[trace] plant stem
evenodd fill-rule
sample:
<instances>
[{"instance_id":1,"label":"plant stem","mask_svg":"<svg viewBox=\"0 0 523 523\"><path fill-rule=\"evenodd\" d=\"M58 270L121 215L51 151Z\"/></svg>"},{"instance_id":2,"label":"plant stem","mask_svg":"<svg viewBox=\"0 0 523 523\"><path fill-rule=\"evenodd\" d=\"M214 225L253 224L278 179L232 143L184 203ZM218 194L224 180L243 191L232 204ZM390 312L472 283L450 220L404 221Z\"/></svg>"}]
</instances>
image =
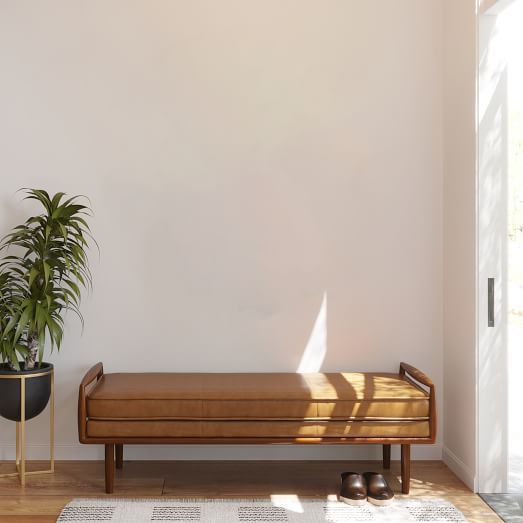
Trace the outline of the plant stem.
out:
<instances>
[{"instance_id":1,"label":"plant stem","mask_svg":"<svg viewBox=\"0 0 523 523\"><path fill-rule=\"evenodd\" d=\"M28 347L29 353L25 361L25 370L29 370L34 368L38 354L38 338L35 336L28 336Z\"/></svg>"}]
</instances>

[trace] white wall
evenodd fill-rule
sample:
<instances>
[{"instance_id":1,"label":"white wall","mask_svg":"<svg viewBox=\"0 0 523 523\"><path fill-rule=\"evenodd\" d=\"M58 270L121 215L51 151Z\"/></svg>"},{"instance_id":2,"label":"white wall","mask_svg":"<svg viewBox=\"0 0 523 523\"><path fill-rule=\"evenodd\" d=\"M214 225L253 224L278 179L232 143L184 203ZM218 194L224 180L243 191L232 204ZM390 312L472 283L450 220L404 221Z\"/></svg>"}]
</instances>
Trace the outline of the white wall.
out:
<instances>
[{"instance_id":1,"label":"white wall","mask_svg":"<svg viewBox=\"0 0 523 523\"><path fill-rule=\"evenodd\" d=\"M444 371L444 446L443 453L444 461L473 489L476 472L476 244L476 11L476 0L445 0L443 4L444 76L443 102L444 118L443 125L444 147Z\"/></svg>"},{"instance_id":2,"label":"white wall","mask_svg":"<svg viewBox=\"0 0 523 523\"><path fill-rule=\"evenodd\" d=\"M88 2L0 0L0 228L3 235L32 208L14 192L24 186L88 194L96 214L91 224L102 251L100 259L93 253L94 293L83 302L86 324L84 335L71 317L62 353L49 358L57 365L57 457L62 458L101 457L101 450L77 444L76 421L77 384L88 367L102 359L107 371L296 371L326 292L328 347L322 370L395 370L402 359L433 376L439 391L440 420L461 414L459 397L442 404L442 300L443 210L442 195L441 8L439 0L356 1L336 0L325 2L298 0L157 2L102 0ZM365 449L148 449L130 451L130 456L237 457L317 457L378 456ZM47 421L45 415L29 424L30 456L44 456ZM5 420L0 423L1 458L12 456L13 428ZM440 458L441 445L416 450L414 456ZM457 222L464 235L472 224Z\"/></svg>"}]
</instances>

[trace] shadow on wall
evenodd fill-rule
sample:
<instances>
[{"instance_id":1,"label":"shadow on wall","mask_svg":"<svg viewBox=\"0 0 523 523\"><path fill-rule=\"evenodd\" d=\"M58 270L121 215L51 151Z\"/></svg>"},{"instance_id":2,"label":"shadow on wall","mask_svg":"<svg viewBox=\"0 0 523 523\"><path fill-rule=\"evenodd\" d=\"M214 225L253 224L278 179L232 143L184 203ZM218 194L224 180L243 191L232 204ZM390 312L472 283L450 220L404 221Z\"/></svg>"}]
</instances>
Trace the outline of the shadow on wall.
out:
<instances>
[{"instance_id":1,"label":"shadow on wall","mask_svg":"<svg viewBox=\"0 0 523 523\"><path fill-rule=\"evenodd\" d=\"M296 372L301 373L319 372L325 359L327 351L327 292L325 291L323 295L321 306L307 344Z\"/></svg>"}]
</instances>

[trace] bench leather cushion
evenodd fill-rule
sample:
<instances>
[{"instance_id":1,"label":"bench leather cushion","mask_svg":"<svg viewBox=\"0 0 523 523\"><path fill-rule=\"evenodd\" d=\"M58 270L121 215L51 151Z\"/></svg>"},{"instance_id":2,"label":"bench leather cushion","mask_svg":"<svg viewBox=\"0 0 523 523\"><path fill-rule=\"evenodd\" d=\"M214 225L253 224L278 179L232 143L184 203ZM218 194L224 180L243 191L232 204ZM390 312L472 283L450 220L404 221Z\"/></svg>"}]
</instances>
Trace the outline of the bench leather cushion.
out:
<instances>
[{"instance_id":1,"label":"bench leather cushion","mask_svg":"<svg viewBox=\"0 0 523 523\"><path fill-rule=\"evenodd\" d=\"M405 421L389 422L367 421L355 421L350 423L339 421L318 422L280 421L181 421L177 420L161 421L130 421L124 420L116 421L88 420L87 425L87 433L89 437L137 438L141 437L152 438L257 438L327 438L332 437L399 438L423 438L429 436L429 421Z\"/></svg>"},{"instance_id":2,"label":"bench leather cushion","mask_svg":"<svg viewBox=\"0 0 523 523\"><path fill-rule=\"evenodd\" d=\"M307 421L334 420L419 421L429 419L429 395L398 374L380 373L314 373L308 374L282 373L106 373L87 396L87 413L89 420L104 422L119 421L133 422L194 421L227 420L231 421L254 420ZM205 427L196 423L192 429L188 423L182 431L197 432L199 436L210 435L212 431L229 433L234 425L229 424L222 427L216 424ZM296 429L284 424L278 424L275 429L296 436ZM299 425L299 431L321 431L321 424L311 425ZM87 428L99 434L105 424L94 426L91 422ZM161 429L169 431L174 425L168 424ZM257 434L266 433L257 428ZM148 424L149 428L161 425ZM337 430L333 425L329 430ZM362 427L354 430L367 430Z\"/></svg>"}]
</instances>

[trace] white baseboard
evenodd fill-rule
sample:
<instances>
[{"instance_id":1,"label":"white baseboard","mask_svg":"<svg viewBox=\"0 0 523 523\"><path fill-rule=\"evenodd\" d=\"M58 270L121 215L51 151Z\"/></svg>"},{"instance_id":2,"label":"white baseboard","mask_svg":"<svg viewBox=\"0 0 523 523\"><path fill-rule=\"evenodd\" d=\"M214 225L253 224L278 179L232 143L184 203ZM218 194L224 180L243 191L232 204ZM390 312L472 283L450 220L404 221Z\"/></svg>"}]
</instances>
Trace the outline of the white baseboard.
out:
<instances>
[{"instance_id":1,"label":"white baseboard","mask_svg":"<svg viewBox=\"0 0 523 523\"><path fill-rule=\"evenodd\" d=\"M476 480L474 472L459 458L447 447L444 445L442 454L443 456L443 461L449 468L453 472L473 491L476 492Z\"/></svg>"},{"instance_id":2,"label":"white baseboard","mask_svg":"<svg viewBox=\"0 0 523 523\"><path fill-rule=\"evenodd\" d=\"M302 445L180 445L125 445L125 458L135 460L381 460L381 445L330 445L313 447ZM57 444L55 448L56 460L100 460L104 458L103 445ZM441 445L420 445L412 447L411 455L413 460L442 460L442 455ZM47 445L30 445L26 447L27 459L49 459L49 449ZM2 444L0 448L0 460L13 460L15 456L15 446L11 444ZM400 455L398 445L392 445L392 459L399 459Z\"/></svg>"}]
</instances>

